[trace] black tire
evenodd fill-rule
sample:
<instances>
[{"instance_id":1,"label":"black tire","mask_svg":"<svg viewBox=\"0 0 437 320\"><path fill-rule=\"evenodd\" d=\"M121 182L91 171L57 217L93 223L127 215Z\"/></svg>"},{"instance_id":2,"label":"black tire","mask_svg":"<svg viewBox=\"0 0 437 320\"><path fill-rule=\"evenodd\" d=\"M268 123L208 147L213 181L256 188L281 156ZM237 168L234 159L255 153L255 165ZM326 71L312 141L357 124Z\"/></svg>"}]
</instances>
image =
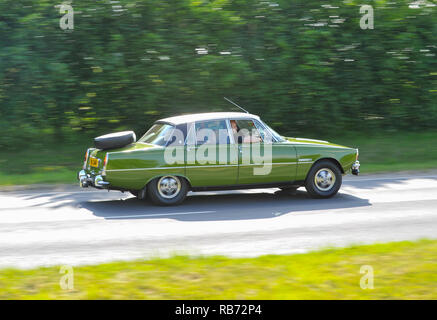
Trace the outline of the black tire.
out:
<instances>
[{"instance_id":1,"label":"black tire","mask_svg":"<svg viewBox=\"0 0 437 320\"><path fill-rule=\"evenodd\" d=\"M339 190L341 186L342 182L342 174L340 168L334 163L328 160L323 160L318 162L312 167L307 176L305 183L305 187L310 196L314 198L328 198L334 196Z\"/></svg>"},{"instance_id":2,"label":"black tire","mask_svg":"<svg viewBox=\"0 0 437 320\"><path fill-rule=\"evenodd\" d=\"M153 180L147 185L147 189L148 195L150 199L154 204L164 206L168 206L177 205L183 202L188 192L188 184L184 178L175 176L163 176L157 178ZM166 195L165 190L173 190L173 187L165 188L162 185L169 185L174 186L171 183L173 180L177 181L177 190L174 194L170 191ZM167 181L171 182L166 184L166 180Z\"/></svg>"},{"instance_id":3,"label":"black tire","mask_svg":"<svg viewBox=\"0 0 437 320\"><path fill-rule=\"evenodd\" d=\"M132 131L122 131L124 132L113 133L100 136L94 139L94 144L97 149L103 149L101 150L120 148L136 141L136 134Z\"/></svg>"}]
</instances>

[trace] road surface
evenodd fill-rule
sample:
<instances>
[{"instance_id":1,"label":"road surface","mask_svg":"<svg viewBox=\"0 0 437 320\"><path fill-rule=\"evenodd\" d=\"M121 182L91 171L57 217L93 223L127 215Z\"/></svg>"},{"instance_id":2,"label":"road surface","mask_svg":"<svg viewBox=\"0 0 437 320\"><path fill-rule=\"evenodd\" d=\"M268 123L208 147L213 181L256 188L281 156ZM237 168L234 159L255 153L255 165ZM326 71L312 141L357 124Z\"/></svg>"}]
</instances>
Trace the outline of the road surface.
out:
<instances>
[{"instance_id":1,"label":"road surface","mask_svg":"<svg viewBox=\"0 0 437 320\"><path fill-rule=\"evenodd\" d=\"M428 238L437 238L437 172L410 175L388 175L346 176L339 194L333 198L325 200L310 199L303 187L294 195L284 194L275 189L264 189L237 191L191 193L182 205L175 207L157 207L147 202L138 200L129 194L68 186L52 189L0 191L0 267L10 267L29 268L38 266L92 264L108 261L167 256L173 254L247 256L270 254L298 253L325 247Z\"/></svg>"}]
</instances>

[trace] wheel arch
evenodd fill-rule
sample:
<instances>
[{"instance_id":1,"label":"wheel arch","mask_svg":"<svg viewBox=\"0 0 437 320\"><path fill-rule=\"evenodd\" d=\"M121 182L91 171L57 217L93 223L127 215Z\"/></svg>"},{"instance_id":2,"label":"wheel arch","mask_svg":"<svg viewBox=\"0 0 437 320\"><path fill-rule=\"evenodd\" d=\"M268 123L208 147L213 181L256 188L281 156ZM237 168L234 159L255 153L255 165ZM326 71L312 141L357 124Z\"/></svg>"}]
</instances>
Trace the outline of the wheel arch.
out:
<instances>
[{"instance_id":1,"label":"wheel arch","mask_svg":"<svg viewBox=\"0 0 437 320\"><path fill-rule=\"evenodd\" d=\"M318 163L322 161L329 161L331 162L338 167L342 174L346 173L345 172L339 161L337 159L330 157L323 157L314 162L308 171L305 179L309 178L308 177L308 175L313 167Z\"/></svg>"}]
</instances>

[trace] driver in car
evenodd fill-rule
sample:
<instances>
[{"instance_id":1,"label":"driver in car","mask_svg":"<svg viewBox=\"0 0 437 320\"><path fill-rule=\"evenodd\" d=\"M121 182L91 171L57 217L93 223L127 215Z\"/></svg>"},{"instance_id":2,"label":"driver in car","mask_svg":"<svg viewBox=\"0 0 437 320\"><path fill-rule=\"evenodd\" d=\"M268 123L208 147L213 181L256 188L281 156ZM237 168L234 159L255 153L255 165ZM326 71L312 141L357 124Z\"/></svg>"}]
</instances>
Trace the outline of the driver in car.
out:
<instances>
[{"instance_id":1,"label":"driver in car","mask_svg":"<svg viewBox=\"0 0 437 320\"><path fill-rule=\"evenodd\" d=\"M236 120L230 120L231 127L234 135L235 141L237 141L239 144L244 143L254 143L261 142L261 138L259 136L255 135L251 135L249 131L247 130L241 130L238 125Z\"/></svg>"}]
</instances>

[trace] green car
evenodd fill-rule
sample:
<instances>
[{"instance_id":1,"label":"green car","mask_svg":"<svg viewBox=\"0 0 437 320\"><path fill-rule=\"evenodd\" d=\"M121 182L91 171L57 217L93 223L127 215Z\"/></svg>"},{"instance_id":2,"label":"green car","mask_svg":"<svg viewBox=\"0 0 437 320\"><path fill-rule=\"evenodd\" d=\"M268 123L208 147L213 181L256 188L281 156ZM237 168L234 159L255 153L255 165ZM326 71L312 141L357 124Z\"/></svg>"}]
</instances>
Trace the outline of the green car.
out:
<instances>
[{"instance_id":1,"label":"green car","mask_svg":"<svg viewBox=\"0 0 437 320\"><path fill-rule=\"evenodd\" d=\"M89 148L86 153L83 168L78 174L81 188L90 186L101 189L128 191L140 199L148 198L157 205L175 205L182 202L189 191L223 190L273 187L290 192L303 185L312 197L321 198L331 197L337 193L342 183L342 176L348 172L358 175L360 166L358 159L358 149L338 145L320 140L283 137L263 122L258 116L247 113L233 112L221 112L184 115L159 120L137 141L134 133L130 131L105 135L95 139L95 148Z\"/></svg>"}]
</instances>

